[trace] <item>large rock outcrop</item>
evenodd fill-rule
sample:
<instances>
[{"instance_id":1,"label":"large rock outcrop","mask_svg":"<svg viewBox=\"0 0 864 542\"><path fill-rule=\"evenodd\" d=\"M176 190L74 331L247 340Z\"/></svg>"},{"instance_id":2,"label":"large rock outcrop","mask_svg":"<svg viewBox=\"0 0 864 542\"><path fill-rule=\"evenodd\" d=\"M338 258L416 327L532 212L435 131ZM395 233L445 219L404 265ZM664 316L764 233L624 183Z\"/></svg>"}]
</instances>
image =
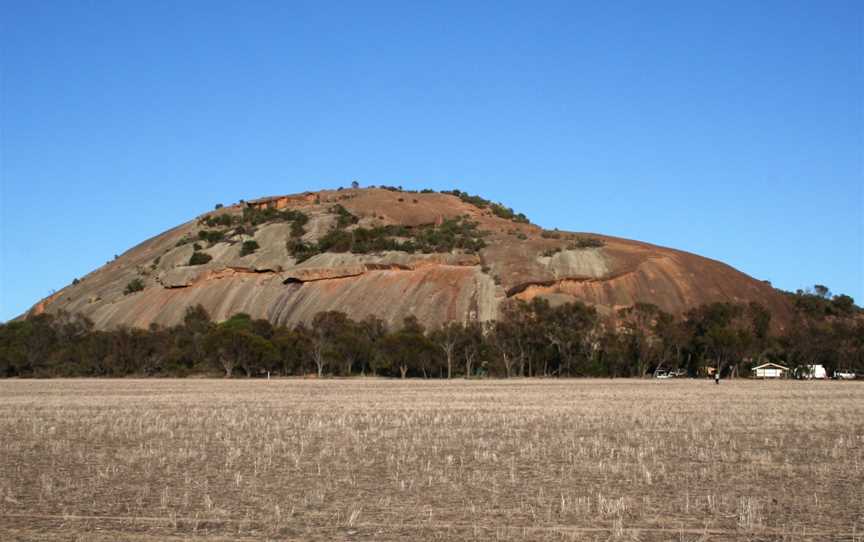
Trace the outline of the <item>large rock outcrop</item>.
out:
<instances>
[{"instance_id":1,"label":"large rock outcrop","mask_svg":"<svg viewBox=\"0 0 864 542\"><path fill-rule=\"evenodd\" d=\"M513 221L451 194L402 192L376 188L329 191L255 200L213 211L148 240L34 306L30 313L63 310L82 313L92 319L97 327L171 325L181 321L187 306L201 303L217 321L240 311L281 324L308 322L320 311L340 309L356 320L372 314L394 325L411 313L431 328L449 320L494 319L507 298L528 299L541 296L555 303L579 300L595 306L602 315L641 301L654 304L676 315L701 304L714 301L757 302L771 310L780 326L789 310L786 300L768 284L752 278L720 262L667 248L602 235L544 231L535 225ZM440 253L389 251L354 254L347 252L323 252L299 263L285 243L293 238L291 221L266 221L253 227L208 226L203 221L228 214L238 221L244 212L268 209L301 211L307 218L301 240L312 245L333 228L352 229L399 225L411 228L429 227L453 219L476 223L486 247L479 251L456 250ZM188 265L196 244L213 259L201 265ZM211 242L198 240L200 230L222 231L224 239ZM357 219L357 224L338 225L338 204ZM259 247L250 254L241 255L244 241L255 241ZM123 293L136 278L144 285L142 291Z\"/></svg>"}]
</instances>

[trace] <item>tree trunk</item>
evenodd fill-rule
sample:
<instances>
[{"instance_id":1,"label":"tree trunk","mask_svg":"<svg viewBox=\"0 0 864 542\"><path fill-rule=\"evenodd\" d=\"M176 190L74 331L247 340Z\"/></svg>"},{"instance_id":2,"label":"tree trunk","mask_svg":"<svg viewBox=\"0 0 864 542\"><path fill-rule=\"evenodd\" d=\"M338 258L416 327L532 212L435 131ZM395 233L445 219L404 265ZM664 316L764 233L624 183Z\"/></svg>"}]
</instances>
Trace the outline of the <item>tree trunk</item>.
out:
<instances>
[{"instance_id":1,"label":"tree trunk","mask_svg":"<svg viewBox=\"0 0 864 542\"><path fill-rule=\"evenodd\" d=\"M406 365L401 365L399 366L400 374L401 379L405 379L406 377L407 372L408 368Z\"/></svg>"},{"instance_id":2,"label":"tree trunk","mask_svg":"<svg viewBox=\"0 0 864 542\"><path fill-rule=\"evenodd\" d=\"M505 378L510 378L511 374L511 367L513 364L512 360L510 358L507 354L502 354L503 361L505 370Z\"/></svg>"}]
</instances>

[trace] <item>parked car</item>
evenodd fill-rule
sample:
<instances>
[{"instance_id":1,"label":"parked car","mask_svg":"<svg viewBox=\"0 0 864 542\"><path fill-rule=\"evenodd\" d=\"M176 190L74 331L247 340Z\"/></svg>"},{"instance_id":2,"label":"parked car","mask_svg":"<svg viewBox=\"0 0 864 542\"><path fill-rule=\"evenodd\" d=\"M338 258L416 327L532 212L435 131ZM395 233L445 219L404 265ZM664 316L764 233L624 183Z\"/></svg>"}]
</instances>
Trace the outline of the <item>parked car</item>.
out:
<instances>
[{"instance_id":1,"label":"parked car","mask_svg":"<svg viewBox=\"0 0 864 542\"><path fill-rule=\"evenodd\" d=\"M664 370L658 370L654 372L654 378L657 379L668 379L673 378L673 375L668 372Z\"/></svg>"},{"instance_id":2,"label":"parked car","mask_svg":"<svg viewBox=\"0 0 864 542\"><path fill-rule=\"evenodd\" d=\"M848 370L835 370L833 374L833 378L839 380L849 380L856 379L857 376L856 373Z\"/></svg>"}]
</instances>

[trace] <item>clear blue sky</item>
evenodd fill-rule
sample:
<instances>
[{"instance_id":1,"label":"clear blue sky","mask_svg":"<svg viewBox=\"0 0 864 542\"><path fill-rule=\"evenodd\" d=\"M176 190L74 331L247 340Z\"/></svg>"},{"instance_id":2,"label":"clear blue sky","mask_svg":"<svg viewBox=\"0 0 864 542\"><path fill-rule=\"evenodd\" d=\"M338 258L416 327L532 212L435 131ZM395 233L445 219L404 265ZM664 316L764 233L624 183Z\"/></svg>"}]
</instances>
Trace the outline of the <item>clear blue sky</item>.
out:
<instances>
[{"instance_id":1,"label":"clear blue sky","mask_svg":"<svg viewBox=\"0 0 864 542\"><path fill-rule=\"evenodd\" d=\"M861 1L621 2L204 2L41 2L0 0L0 159L2 226L0 273L0 321L15 316L41 298L138 243L223 202L360 183L443 189L457 187L516 207L542 226L605 233L675 247L718 259L787 290L820 283L864 301L862 238L862 68L864 5Z\"/></svg>"}]
</instances>

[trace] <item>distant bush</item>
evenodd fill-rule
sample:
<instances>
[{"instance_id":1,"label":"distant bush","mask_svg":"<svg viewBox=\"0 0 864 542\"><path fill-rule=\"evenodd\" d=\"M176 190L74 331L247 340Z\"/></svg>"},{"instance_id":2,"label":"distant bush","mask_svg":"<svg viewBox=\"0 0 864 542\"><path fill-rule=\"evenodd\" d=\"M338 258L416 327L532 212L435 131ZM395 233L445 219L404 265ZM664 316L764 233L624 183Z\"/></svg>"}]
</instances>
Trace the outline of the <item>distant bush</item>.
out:
<instances>
[{"instance_id":1,"label":"distant bush","mask_svg":"<svg viewBox=\"0 0 864 542\"><path fill-rule=\"evenodd\" d=\"M218 210L224 207L222 203L218 203L214 205L214 210Z\"/></svg>"},{"instance_id":2,"label":"distant bush","mask_svg":"<svg viewBox=\"0 0 864 542\"><path fill-rule=\"evenodd\" d=\"M424 226L414 233L413 240L420 252L449 252L456 248L463 249L469 252L476 252L487 246L482 237L483 233L477 230L477 223L462 219L447 219L439 226Z\"/></svg>"},{"instance_id":3,"label":"distant bush","mask_svg":"<svg viewBox=\"0 0 864 542\"><path fill-rule=\"evenodd\" d=\"M78 278L74 278L72 282L72 285L77 285L81 282Z\"/></svg>"},{"instance_id":4,"label":"distant bush","mask_svg":"<svg viewBox=\"0 0 864 542\"><path fill-rule=\"evenodd\" d=\"M453 195L459 198L464 202L475 206L481 209L489 208L493 214L499 217L521 223L530 223L529 219L522 213L516 213L510 208L502 204L493 202L477 195L472 195L455 189L450 191L442 191L442 193Z\"/></svg>"},{"instance_id":5,"label":"distant bush","mask_svg":"<svg viewBox=\"0 0 864 542\"><path fill-rule=\"evenodd\" d=\"M306 232L304 225L299 222L293 222L291 226L291 230L290 234L292 238L299 238L303 236Z\"/></svg>"},{"instance_id":6,"label":"distant bush","mask_svg":"<svg viewBox=\"0 0 864 542\"><path fill-rule=\"evenodd\" d=\"M545 239L559 239L561 238L561 234L557 230L555 231L547 230L543 230L541 233L541 237Z\"/></svg>"},{"instance_id":7,"label":"distant bush","mask_svg":"<svg viewBox=\"0 0 864 542\"><path fill-rule=\"evenodd\" d=\"M318 254L319 252L317 244L311 244L303 242L301 239L293 238L286 241L286 247L288 251L295 259L296 263L300 263Z\"/></svg>"},{"instance_id":8,"label":"distant bush","mask_svg":"<svg viewBox=\"0 0 864 542\"><path fill-rule=\"evenodd\" d=\"M284 221L289 222L300 221L304 224L308 221L308 217L302 211L288 209L288 210L281 211L274 208L270 208L260 209L252 207L246 207L243 211L242 222L255 226L265 223L270 222Z\"/></svg>"},{"instance_id":9,"label":"distant bush","mask_svg":"<svg viewBox=\"0 0 864 542\"><path fill-rule=\"evenodd\" d=\"M295 212L296 216L292 219L291 232L291 236L295 238L301 237L305 234L305 230L304 226L309 220L308 216L301 212Z\"/></svg>"},{"instance_id":10,"label":"distant bush","mask_svg":"<svg viewBox=\"0 0 864 542\"><path fill-rule=\"evenodd\" d=\"M568 244L566 248L568 250L578 250L590 248L597 248L605 246L605 242L597 238L585 237L577 237L576 240ZM564 250L564 247L554 247L556 248L548 249L543 252L543 256L550 257Z\"/></svg>"},{"instance_id":11,"label":"distant bush","mask_svg":"<svg viewBox=\"0 0 864 542\"><path fill-rule=\"evenodd\" d=\"M241 257L254 253L258 248L260 248L258 243L254 240L249 240L243 242L240 253Z\"/></svg>"},{"instance_id":12,"label":"distant bush","mask_svg":"<svg viewBox=\"0 0 864 542\"><path fill-rule=\"evenodd\" d=\"M482 237L485 233L478 231L476 223L460 219L445 220L440 226L428 225L414 228L392 225L369 228L357 228L350 231L336 228L328 232L316 244L308 244L296 239L289 240L286 244L287 249L298 262L323 252L348 252L363 254L372 252L391 251L434 253L444 253L459 249L472 253L480 250L487 245Z\"/></svg>"},{"instance_id":13,"label":"distant bush","mask_svg":"<svg viewBox=\"0 0 864 542\"><path fill-rule=\"evenodd\" d=\"M144 284L142 280L138 278L135 278L127 284L124 290L123 294L128 295L140 291L144 290Z\"/></svg>"},{"instance_id":14,"label":"distant bush","mask_svg":"<svg viewBox=\"0 0 864 542\"><path fill-rule=\"evenodd\" d=\"M576 241L570 245L570 249L576 249L597 248L605 246L605 242L600 239L589 237L577 237Z\"/></svg>"},{"instance_id":15,"label":"distant bush","mask_svg":"<svg viewBox=\"0 0 864 542\"><path fill-rule=\"evenodd\" d=\"M205 224L209 227L229 227L239 221L239 218L226 213L215 216L209 216L199 221L199 224Z\"/></svg>"},{"instance_id":16,"label":"distant bush","mask_svg":"<svg viewBox=\"0 0 864 542\"><path fill-rule=\"evenodd\" d=\"M205 264L212 260L212 256L208 254L203 252L195 251L190 258L188 265L193 266Z\"/></svg>"},{"instance_id":17,"label":"distant bush","mask_svg":"<svg viewBox=\"0 0 864 542\"><path fill-rule=\"evenodd\" d=\"M498 203L490 203L490 208L495 215L501 218L507 219L519 223L530 223L529 219L522 213L516 213L510 208Z\"/></svg>"},{"instance_id":18,"label":"distant bush","mask_svg":"<svg viewBox=\"0 0 864 542\"><path fill-rule=\"evenodd\" d=\"M459 198L464 202L468 203L482 209L487 207L491 202L479 196L471 195L465 192L456 189L449 191L442 191L442 193L447 194L453 195Z\"/></svg>"},{"instance_id":19,"label":"distant bush","mask_svg":"<svg viewBox=\"0 0 864 542\"><path fill-rule=\"evenodd\" d=\"M337 214L337 228L341 229L356 223L360 220L341 205L338 204L330 208L330 212Z\"/></svg>"},{"instance_id":20,"label":"distant bush","mask_svg":"<svg viewBox=\"0 0 864 542\"><path fill-rule=\"evenodd\" d=\"M199 239L206 241L211 245L215 244L223 240L225 236L225 232L217 230L200 230L198 234Z\"/></svg>"}]
</instances>

